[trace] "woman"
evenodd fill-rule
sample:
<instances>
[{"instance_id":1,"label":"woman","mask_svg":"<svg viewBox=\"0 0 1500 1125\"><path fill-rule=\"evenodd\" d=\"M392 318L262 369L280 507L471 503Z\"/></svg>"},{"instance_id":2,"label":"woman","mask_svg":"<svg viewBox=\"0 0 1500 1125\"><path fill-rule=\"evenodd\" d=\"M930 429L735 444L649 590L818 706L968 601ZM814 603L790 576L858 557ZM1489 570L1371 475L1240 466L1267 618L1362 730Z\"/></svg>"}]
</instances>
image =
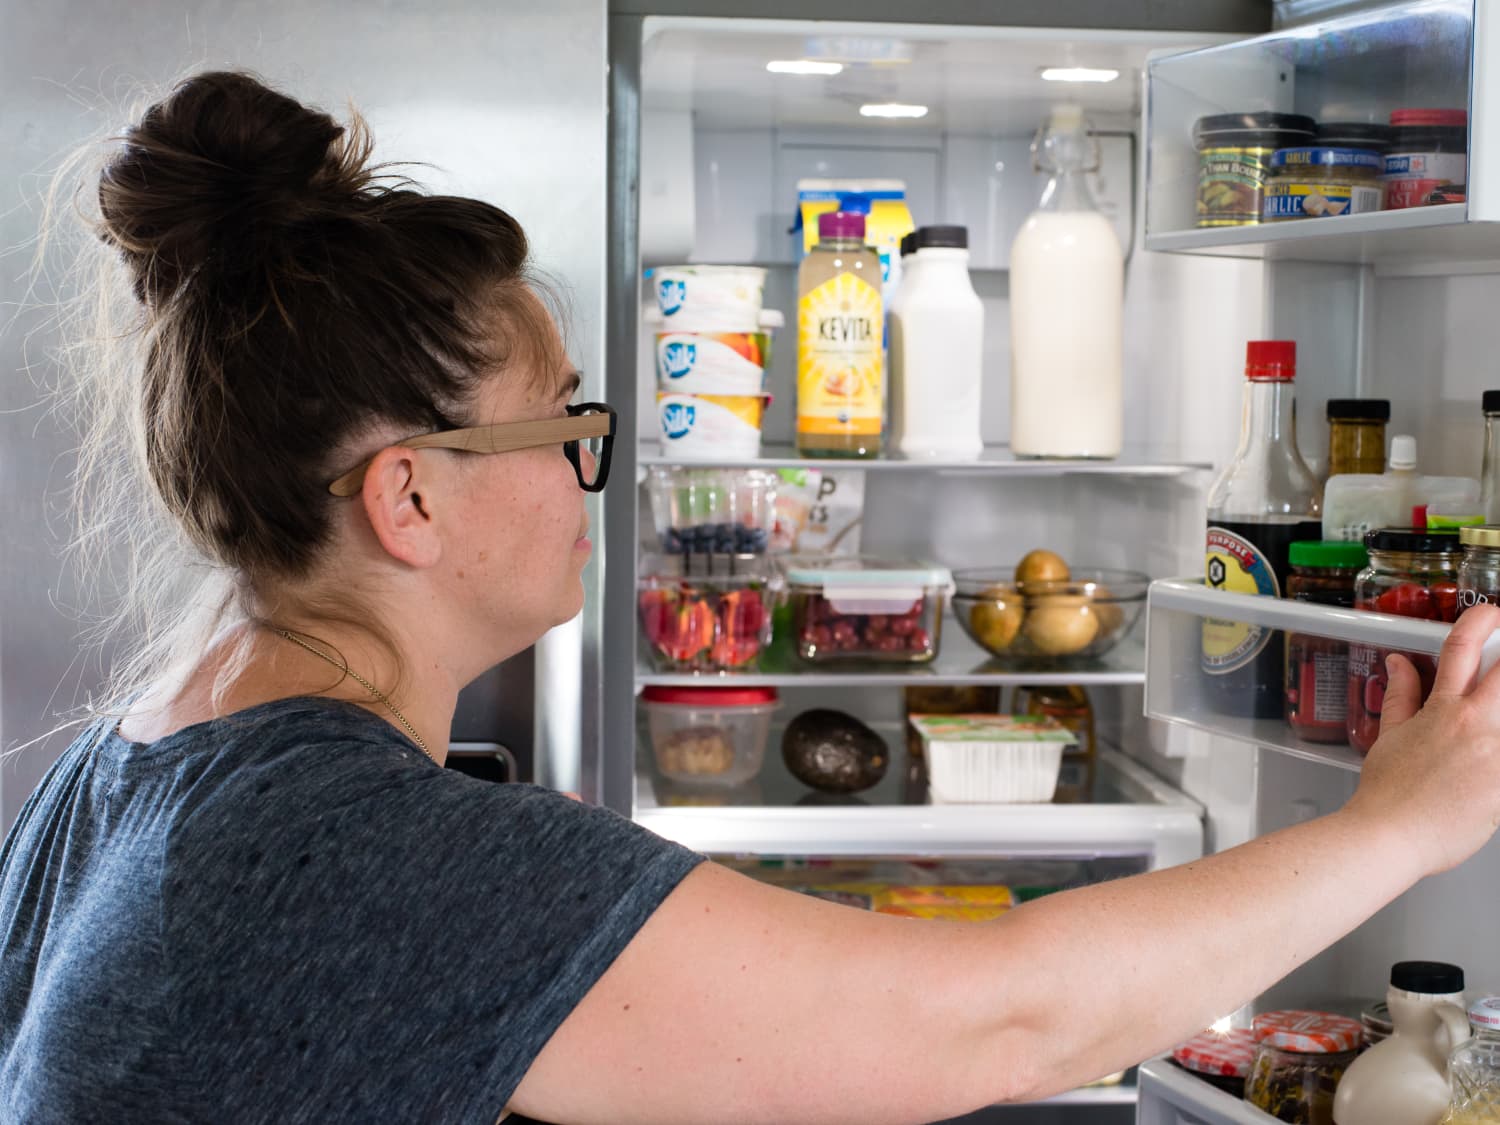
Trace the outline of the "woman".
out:
<instances>
[{"instance_id":1,"label":"woman","mask_svg":"<svg viewBox=\"0 0 1500 1125\"><path fill-rule=\"evenodd\" d=\"M1185 867L1049 897L983 926L912 922L848 909L751 882L607 813L533 787L485 785L441 769L458 689L578 611L588 543L584 491L603 486L608 408L569 406L578 381L525 265L526 239L511 217L479 201L427 196L370 171L366 138L240 74L204 73L185 81L127 132L99 179L100 233L129 269L139 316L133 409L152 490L180 533L230 584L185 617L124 706L79 737L33 795L0 854L0 1087L15 1121L494 1121L507 1110L557 1122L918 1122L1064 1090L1163 1049L1248 1000L1427 874L1458 864L1490 836L1500 812L1500 677L1475 683L1479 646L1500 621L1500 610L1478 607L1455 628L1426 708L1412 666L1393 659L1384 731L1345 810Z\"/></svg>"}]
</instances>

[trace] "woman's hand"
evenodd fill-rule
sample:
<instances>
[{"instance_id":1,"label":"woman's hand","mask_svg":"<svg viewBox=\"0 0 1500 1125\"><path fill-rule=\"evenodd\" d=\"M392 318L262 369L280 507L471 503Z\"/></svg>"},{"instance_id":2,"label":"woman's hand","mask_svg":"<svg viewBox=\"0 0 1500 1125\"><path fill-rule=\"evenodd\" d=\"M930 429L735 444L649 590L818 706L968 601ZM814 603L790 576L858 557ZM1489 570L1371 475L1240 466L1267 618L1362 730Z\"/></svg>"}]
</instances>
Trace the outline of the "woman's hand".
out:
<instances>
[{"instance_id":1,"label":"woman's hand","mask_svg":"<svg viewBox=\"0 0 1500 1125\"><path fill-rule=\"evenodd\" d=\"M1432 694L1423 706L1418 672L1408 658L1395 653L1387 659L1388 681L1381 723L1381 735L1368 754L1358 791L1345 810L1351 815L1378 819L1402 832L1419 867L1417 875L1435 874L1458 865L1482 847L1500 826L1500 667L1480 680L1478 674L1483 645L1500 624L1500 607L1483 603L1466 611L1443 646Z\"/></svg>"}]
</instances>

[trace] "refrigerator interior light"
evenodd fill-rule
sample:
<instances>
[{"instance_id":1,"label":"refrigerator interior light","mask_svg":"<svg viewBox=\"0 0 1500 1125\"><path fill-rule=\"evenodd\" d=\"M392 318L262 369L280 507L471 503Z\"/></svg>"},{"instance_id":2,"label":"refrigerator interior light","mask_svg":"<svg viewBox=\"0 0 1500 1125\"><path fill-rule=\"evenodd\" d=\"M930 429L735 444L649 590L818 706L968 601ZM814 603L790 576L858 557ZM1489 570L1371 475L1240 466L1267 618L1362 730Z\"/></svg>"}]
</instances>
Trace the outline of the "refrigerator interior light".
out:
<instances>
[{"instance_id":1,"label":"refrigerator interior light","mask_svg":"<svg viewBox=\"0 0 1500 1125\"><path fill-rule=\"evenodd\" d=\"M1040 76L1044 81L1075 83L1105 83L1114 81L1119 77L1120 71L1113 69L1078 67L1049 67L1041 69Z\"/></svg>"},{"instance_id":2,"label":"refrigerator interior light","mask_svg":"<svg viewBox=\"0 0 1500 1125\"><path fill-rule=\"evenodd\" d=\"M808 59L794 59L792 60L774 60L766 63L766 70L772 73L798 75L831 76L841 73L844 68L843 63Z\"/></svg>"},{"instance_id":3,"label":"refrigerator interior light","mask_svg":"<svg viewBox=\"0 0 1500 1125\"><path fill-rule=\"evenodd\" d=\"M909 118L913 119L925 117L928 112L928 106L922 105L895 103L867 103L860 106L860 114L865 117L888 118Z\"/></svg>"}]
</instances>

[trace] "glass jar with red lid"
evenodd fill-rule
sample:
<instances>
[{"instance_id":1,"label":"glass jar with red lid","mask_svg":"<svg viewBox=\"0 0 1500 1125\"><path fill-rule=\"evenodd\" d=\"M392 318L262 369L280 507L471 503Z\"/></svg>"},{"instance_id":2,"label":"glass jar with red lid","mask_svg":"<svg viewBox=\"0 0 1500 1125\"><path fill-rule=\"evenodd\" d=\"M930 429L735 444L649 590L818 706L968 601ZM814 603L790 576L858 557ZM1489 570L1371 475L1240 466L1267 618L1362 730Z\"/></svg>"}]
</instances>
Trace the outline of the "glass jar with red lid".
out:
<instances>
[{"instance_id":1,"label":"glass jar with red lid","mask_svg":"<svg viewBox=\"0 0 1500 1125\"><path fill-rule=\"evenodd\" d=\"M1256 1055L1256 1043L1252 1029L1240 1028L1221 1032L1213 1030L1204 1031L1174 1049L1172 1056L1174 1062L1189 1073L1238 1099L1243 1100L1246 1082Z\"/></svg>"},{"instance_id":2,"label":"glass jar with red lid","mask_svg":"<svg viewBox=\"0 0 1500 1125\"><path fill-rule=\"evenodd\" d=\"M1333 1125L1333 1104L1336 1086L1358 1054L1364 1027L1356 1020L1324 1012L1306 1011L1276 1011L1256 1016L1253 1025L1258 1049L1246 1083L1245 1100L1279 1121L1302 1125Z\"/></svg>"},{"instance_id":3,"label":"glass jar with red lid","mask_svg":"<svg viewBox=\"0 0 1500 1125\"><path fill-rule=\"evenodd\" d=\"M1302 633L1287 634L1286 683L1286 719L1298 736L1312 742L1341 744L1347 741L1348 667L1348 645L1343 641ZM1287 598L1347 609L1354 606L1356 577L1368 564L1368 555L1362 544L1344 541L1305 541L1292 543L1288 554L1292 572L1287 584Z\"/></svg>"},{"instance_id":4,"label":"glass jar with red lid","mask_svg":"<svg viewBox=\"0 0 1500 1125\"><path fill-rule=\"evenodd\" d=\"M1356 579L1355 600L1356 609L1450 623L1456 620L1458 612L1457 572L1462 557L1458 531L1422 531L1387 529L1370 532L1364 539L1370 565ZM1390 651L1369 645L1349 645L1348 701L1348 735L1350 746L1366 754L1378 736L1387 677L1384 663ZM1436 671L1435 659L1429 655L1409 654L1421 678L1423 701L1430 692Z\"/></svg>"}]
</instances>

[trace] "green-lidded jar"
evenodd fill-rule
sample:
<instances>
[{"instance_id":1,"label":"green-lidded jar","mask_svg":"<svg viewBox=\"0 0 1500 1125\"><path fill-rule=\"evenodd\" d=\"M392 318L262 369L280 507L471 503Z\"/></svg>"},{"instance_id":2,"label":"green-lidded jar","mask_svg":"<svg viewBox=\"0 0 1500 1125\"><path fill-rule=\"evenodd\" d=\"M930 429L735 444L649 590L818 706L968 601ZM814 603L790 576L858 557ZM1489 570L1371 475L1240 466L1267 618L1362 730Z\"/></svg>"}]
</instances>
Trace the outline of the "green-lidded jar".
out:
<instances>
[{"instance_id":1,"label":"green-lidded jar","mask_svg":"<svg viewBox=\"0 0 1500 1125\"><path fill-rule=\"evenodd\" d=\"M1303 633L1288 633L1285 688L1287 722L1299 737L1310 742L1340 744L1347 742L1348 695L1348 647L1345 642ZM1344 541L1298 541L1289 546L1290 576L1287 585L1287 598L1347 609L1354 606L1356 577L1369 561L1364 544Z\"/></svg>"}]
</instances>

